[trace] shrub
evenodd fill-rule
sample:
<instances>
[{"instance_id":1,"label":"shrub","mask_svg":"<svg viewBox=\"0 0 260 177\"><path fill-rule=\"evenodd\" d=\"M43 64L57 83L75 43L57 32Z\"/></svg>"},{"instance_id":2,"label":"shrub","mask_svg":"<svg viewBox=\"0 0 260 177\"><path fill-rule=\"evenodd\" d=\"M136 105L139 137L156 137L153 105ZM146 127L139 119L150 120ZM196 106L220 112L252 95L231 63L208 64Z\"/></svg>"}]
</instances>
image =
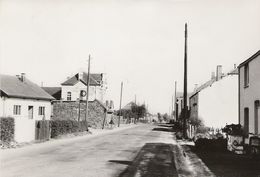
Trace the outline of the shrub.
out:
<instances>
[{"instance_id":1,"label":"shrub","mask_svg":"<svg viewBox=\"0 0 260 177\"><path fill-rule=\"evenodd\" d=\"M243 129L241 125L239 124L229 124L231 125L227 125L221 130L224 132L228 134L228 135L241 136L242 136L244 132L243 133Z\"/></svg>"},{"instance_id":2,"label":"shrub","mask_svg":"<svg viewBox=\"0 0 260 177\"><path fill-rule=\"evenodd\" d=\"M53 138L57 137L61 135L72 133L81 132L86 130L85 122L83 121L77 122L79 121L69 120L51 120L50 124L51 130L51 138Z\"/></svg>"},{"instance_id":3,"label":"shrub","mask_svg":"<svg viewBox=\"0 0 260 177\"><path fill-rule=\"evenodd\" d=\"M8 117L0 117L0 129L1 129L0 133L1 141L8 142L13 141L14 139L14 118Z\"/></svg>"}]
</instances>

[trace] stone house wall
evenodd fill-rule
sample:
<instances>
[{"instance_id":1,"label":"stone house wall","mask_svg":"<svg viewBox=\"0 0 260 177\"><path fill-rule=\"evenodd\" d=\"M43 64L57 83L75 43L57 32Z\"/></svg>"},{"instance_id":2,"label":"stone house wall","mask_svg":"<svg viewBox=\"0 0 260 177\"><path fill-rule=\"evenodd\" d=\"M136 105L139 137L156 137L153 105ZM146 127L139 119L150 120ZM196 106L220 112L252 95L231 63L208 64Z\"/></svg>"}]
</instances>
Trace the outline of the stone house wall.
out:
<instances>
[{"instance_id":1,"label":"stone house wall","mask_svg":"<svg viewBox=\"0 0 260 177\"><path fill-rule=\"evenodd\" d=\"M54 101L53 103L52 101L53 111L53 115L51 119L54 120L74 120L79 121L77 120L84 121L85 119L86 107L86 103L85 101L80 103L80 105L78 101ZM102 128L104 120L106 119L106 109L99 101L95 100L94 101L90 101L88 106L89 110L89 112L87 122L90 127L97 128ZM79 117L79 113L80 111L80 116ZM106 123L105 126L107 126ZM80 106L80 110L79 109Z\"/></svg>"}]
</instances>

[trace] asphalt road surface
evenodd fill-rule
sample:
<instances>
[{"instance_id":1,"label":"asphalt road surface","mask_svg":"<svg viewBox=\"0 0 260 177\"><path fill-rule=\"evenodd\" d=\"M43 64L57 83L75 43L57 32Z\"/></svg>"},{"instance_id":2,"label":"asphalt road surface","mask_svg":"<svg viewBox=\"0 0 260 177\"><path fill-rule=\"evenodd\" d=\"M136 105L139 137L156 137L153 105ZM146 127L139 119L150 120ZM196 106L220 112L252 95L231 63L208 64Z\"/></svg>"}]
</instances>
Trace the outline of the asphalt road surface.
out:
<instances>
[{"instance_id":1,"label":"asphalt road surface","mask_svg":"<svg viewBox=\"0 0 260 177\"><path fill-rule=\"evenodd\" d=\"M168 177L177 176L172 152L173 132L167 131L167 127L143 124L134 127L93 137L89 136L85 136L80 138L72 138L68 140L60 140L24 147L19 149L5 150L1 152L1 159L0 176L3 177L132 177L136 176L149 177Z\"/></svg>"}]
</instances>

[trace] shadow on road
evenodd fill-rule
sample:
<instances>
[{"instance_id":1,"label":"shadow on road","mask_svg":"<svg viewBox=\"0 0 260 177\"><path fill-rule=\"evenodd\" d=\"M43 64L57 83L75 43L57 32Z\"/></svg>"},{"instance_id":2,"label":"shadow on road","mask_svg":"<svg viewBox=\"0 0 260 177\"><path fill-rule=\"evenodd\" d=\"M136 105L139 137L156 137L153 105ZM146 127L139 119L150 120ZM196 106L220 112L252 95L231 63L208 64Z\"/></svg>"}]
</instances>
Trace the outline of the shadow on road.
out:
<instances>
[{"instance_id":1,"label":"shadow on road","mask_svg":"<svg viewBox=\"0 0 260 177\"><path fill-rule=\"evenodd\" d=\"M153 131L162 131L169 132L173 132L172 128L165 128L160 127L156 128L153 128Z\"/></svg>"},{"instance_id":2,"label":"shadow on road","mask_svg":"<svg viewBox=\"0 0 260 177\"><path fill-rule=\"evenodd\" d=\"M184 145L183 148L186 149L187 153L192 152L190 153L195 153L204 163L210 170L212 172L217 176L226 177L242 177L246 176L255 177L259 177L260 175L260 157L245 155L240 155L232 153L228 151L219 151L201 150L197 149L193 146Z\"/></svg>"},{"instance_id":3,"label":"shadow on road","mask_svg":"<svg viewBox=\"0 0 260 177\"><path fill-rule=\"evenodd\" d=\"M172 149L173 148L171 144L159 143L146 143L139 152L135 159L132 162L128 161L122 161L112 160L108 161L111 162L130 165L117 177L132 177L136 176L147 177L172 177L177 176L176 167L175 169L174 160Z\"/></svg>"}]
</instances>

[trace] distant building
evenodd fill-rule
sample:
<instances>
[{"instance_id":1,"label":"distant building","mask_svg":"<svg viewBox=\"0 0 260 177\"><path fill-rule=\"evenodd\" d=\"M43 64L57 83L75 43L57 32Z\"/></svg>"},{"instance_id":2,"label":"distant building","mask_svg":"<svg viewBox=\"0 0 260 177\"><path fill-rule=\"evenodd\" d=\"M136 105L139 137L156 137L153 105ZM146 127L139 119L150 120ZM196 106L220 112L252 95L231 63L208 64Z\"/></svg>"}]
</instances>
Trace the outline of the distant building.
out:
<instances>
[{"instance_id":1,"label":"distant building","mask_svg":"<svg viewBox=\"0 0 260 177\"><path fill-rule=\"evenodd\" d=\"M64 101L74 101L79 100L80 96L80 93L84 93L81 97L82 100L86 100L87 82L87 73L83 72L80 72L69 78L66 81L61 84L61 99ZM103 73L99 73L101 74L90 74L89 93L89 101L93 101L96 99L102 102L103 104L105 101L105 95L107 87L106 84L106 80Z\"/></svg>"},{"instance_id":2,"label":"distant building","mask_svg":"<svg viewBox=\"0 0 260 177\"><path fill-rule=\"evenodd\" d=\"M238 92L238 72L236 67L231 71L226 74L222 73L222 66L218 64L216 77L213 73L211 79L203 84L197 88L190 97L190 118L199 118L203 120L205 126L216 128L220 128L225 126L226 124L237 123L238 111L238 96L237 98Z\"/></svg>"},{"instance_id":3,"label":"distant building","mask_svg":"<svg viewBox=\"0 0 260 177\"><path fill-rule=\"evenodd\" d=\"M250 134L259 135L260 133L260 78L260 49L259 51L239 65L239 118L239 122L244 128L244 130L247 136ZM248 143L248 139L246 139L245 143Z\"/></svg>"},{"instance_id":4,"label":"distant building","mask_svg":"<svg viewBox=\"0 0 260 177\"><path fill-rule=\"evenodd\" d=\"M13 117L15 120L15 141L22 142L31 141L35 139L35 120L49 120L51 113L51 102L54 98L37 85L26 78L24 73L20 76L0 75L0 82L1 80L0 87L0 117Z\"/></svg>"}]
</instances>

